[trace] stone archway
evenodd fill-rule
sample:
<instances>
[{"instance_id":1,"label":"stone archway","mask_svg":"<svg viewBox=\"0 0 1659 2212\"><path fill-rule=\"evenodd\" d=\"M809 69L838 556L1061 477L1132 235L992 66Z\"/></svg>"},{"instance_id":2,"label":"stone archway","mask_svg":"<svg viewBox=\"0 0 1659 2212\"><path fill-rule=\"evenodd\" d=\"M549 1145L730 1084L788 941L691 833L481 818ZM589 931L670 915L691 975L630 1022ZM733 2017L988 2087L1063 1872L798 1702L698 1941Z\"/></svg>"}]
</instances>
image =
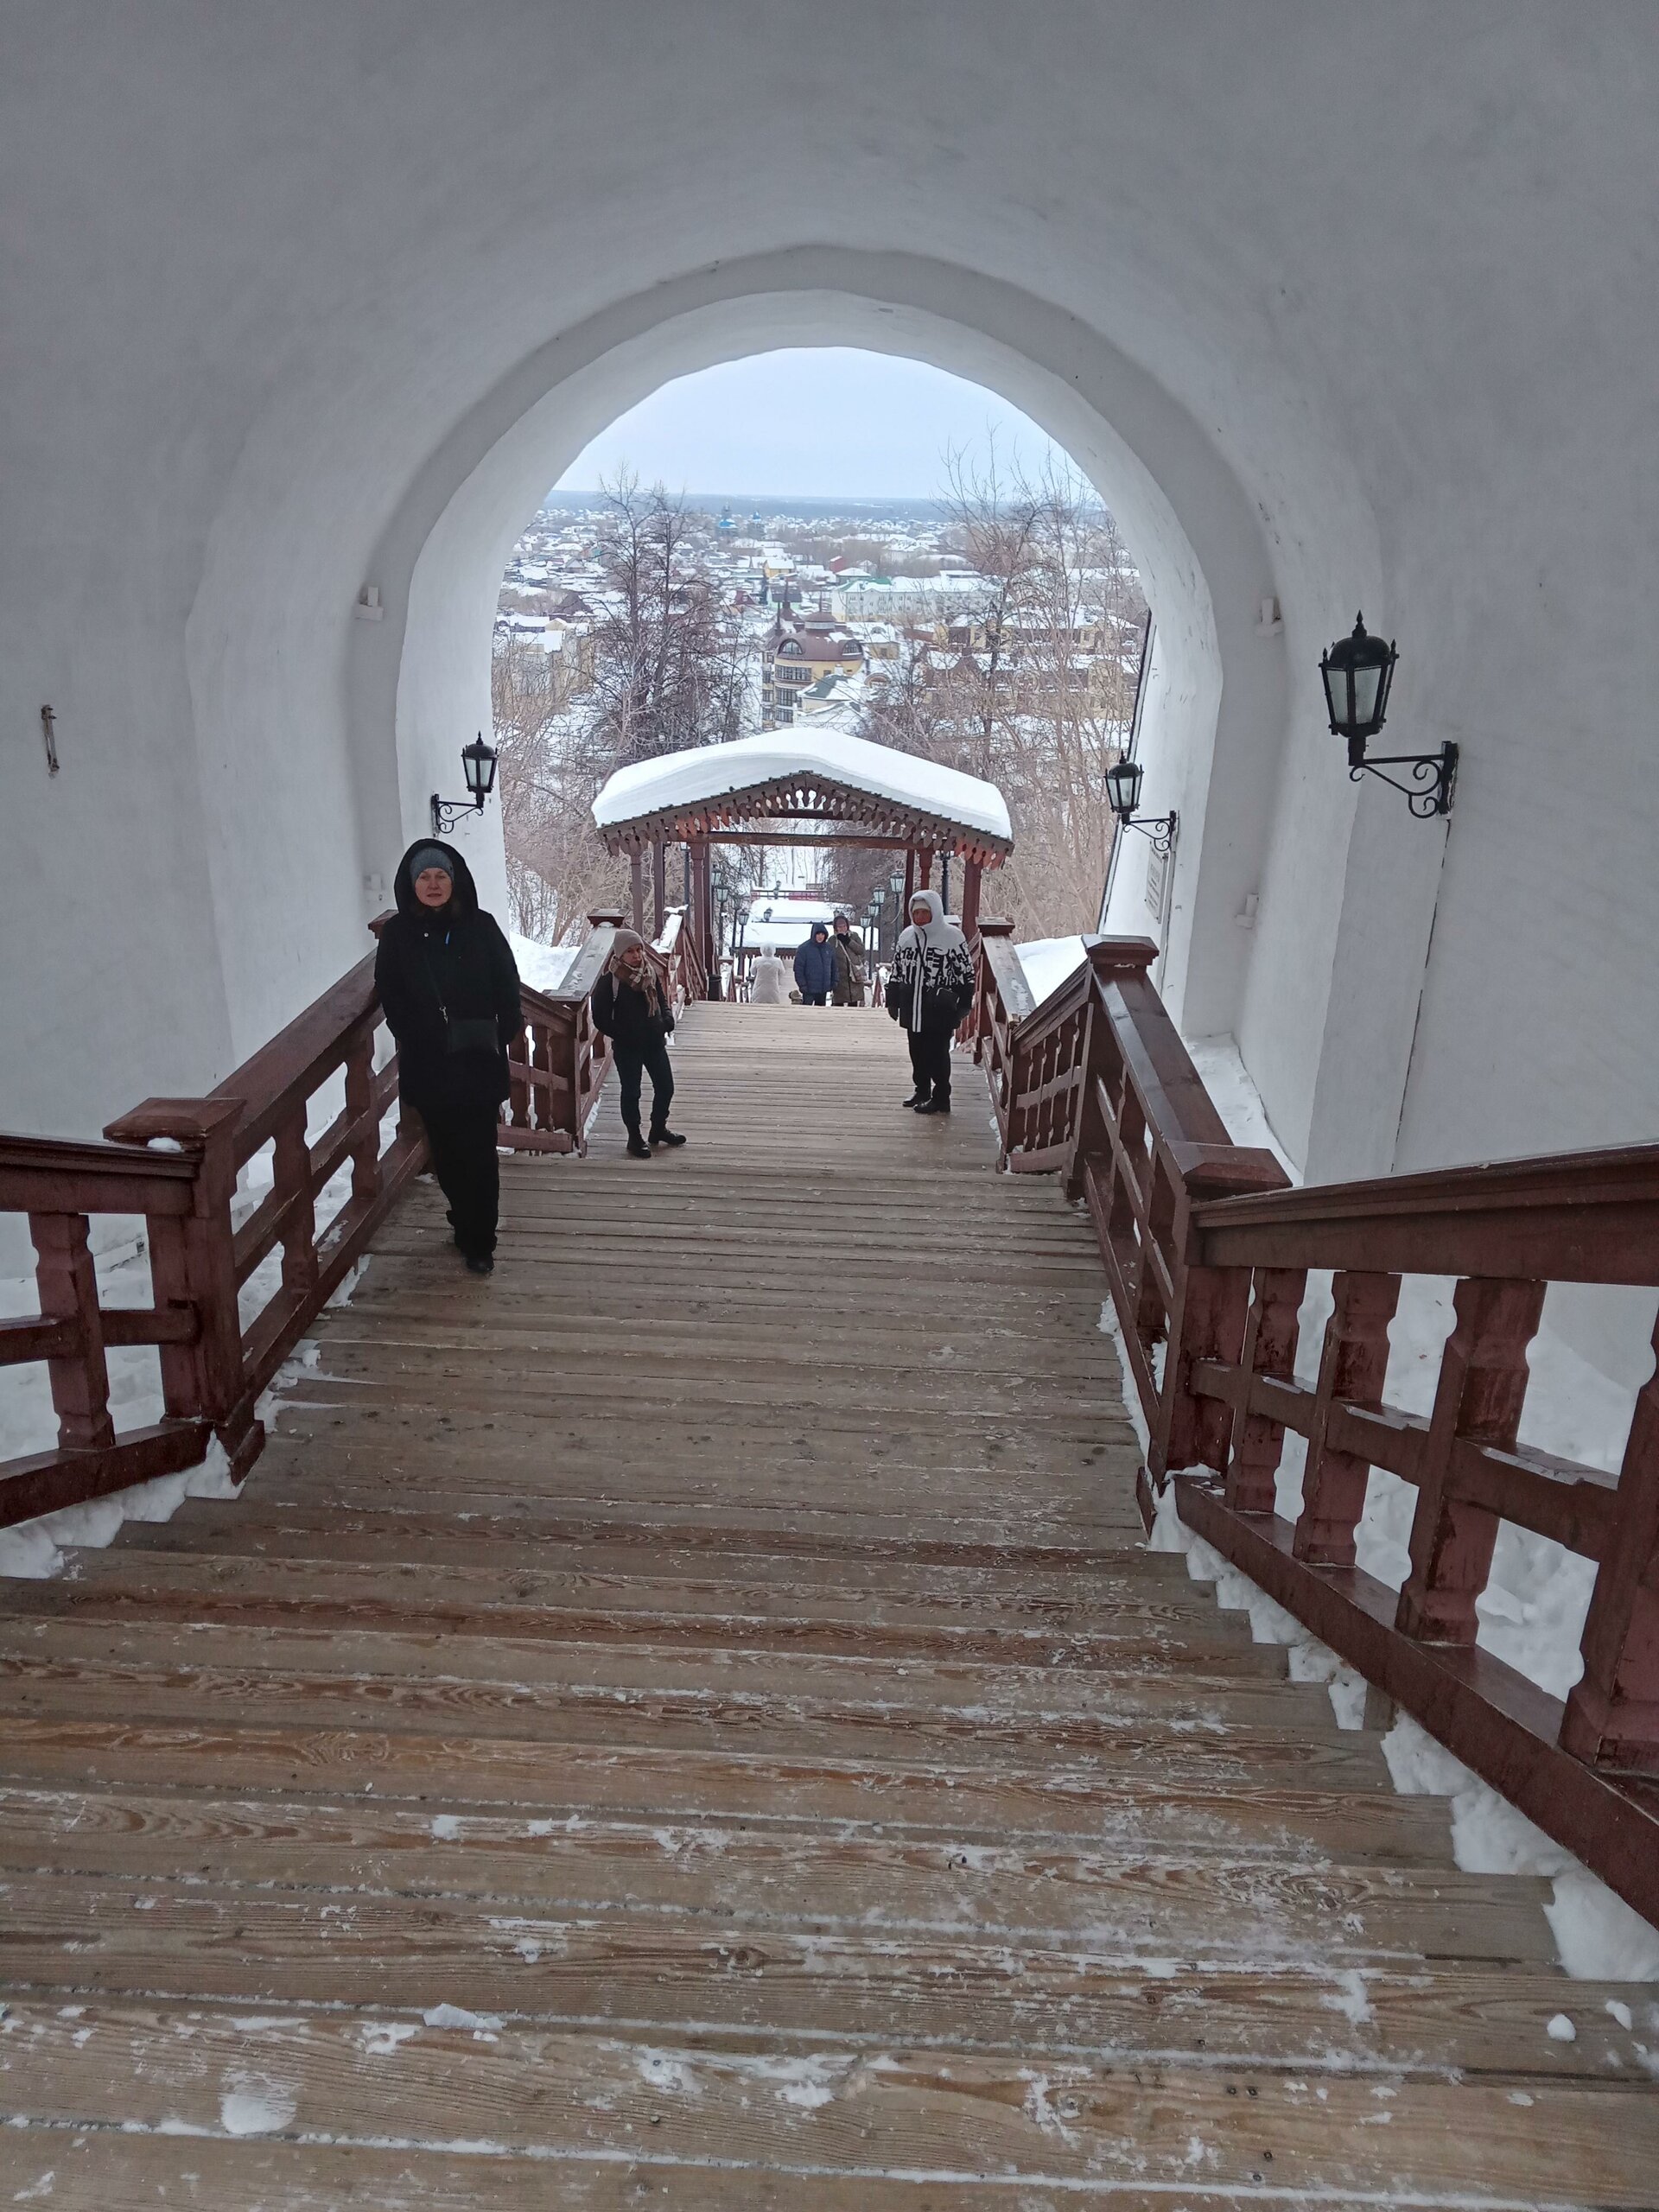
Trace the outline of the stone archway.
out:
<instances>
[{"instance_id":1,"label":"stone archway","mask_svg":"<svg viewBox=\"0 0 1659 2212\"><path fill-rule=\"evenodd\" d=\"M1185 889L1174 906L1164 982L1173 1001L1198 1031L1235 1027L1247 948L1230 919L1259 876L1287 713L1283 644L1260 636L1257 611L1276 582L1259 518L1213 446L1166 392L1098 333L1014 289L933 261L817 247L702 270L619 305L548 344L479 405L433 457L384 536L373 565L389 613L381 632L353 641L353 741L365 838L390 843L413 822L461 729L487 715L489 628L499 574L531 500L606 423L664 381L723 359L782 346L849 343L918 358L987 385L1019 406L1070 452L1122 521L1157 615L1160 650L1148 696L1148 803L1181 808Z\"/></svg>"}]
</instances>

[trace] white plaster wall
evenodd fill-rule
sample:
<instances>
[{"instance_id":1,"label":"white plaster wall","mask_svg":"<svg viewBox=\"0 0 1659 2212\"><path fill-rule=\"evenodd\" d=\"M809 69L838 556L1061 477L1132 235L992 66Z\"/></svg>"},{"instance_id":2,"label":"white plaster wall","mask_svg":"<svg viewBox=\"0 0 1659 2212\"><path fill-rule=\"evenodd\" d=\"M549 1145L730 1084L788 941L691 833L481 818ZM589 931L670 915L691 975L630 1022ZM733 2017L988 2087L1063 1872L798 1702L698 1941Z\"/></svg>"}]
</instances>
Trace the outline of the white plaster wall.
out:
<instances>
[{"instance_id":1,"label":"white plaster wall","mask_svg":"<svg viewBox=\"0 0 1659 2212\"><path fill-rule=\"evenodd\" d=\"M700 357L782 337L790 295L911 311L899 343L997 383L1122 493L1138 471L1172 662L1148 736L1148 802L1179 792L1184 836L1166 980L1190 1030L1234 1029L1287 1146L1316 1174L1654 1132L1651 579L1659 547L1650 393L1659 332L1652 179L1659 26L1635 0L1185 3L843 1L834 35L861 67L855 99L802 103L791 79L823 22L803 0L668 10L643 0L340 8L329 0L161 0L142 10L13 0L1 85L0 772L24 896L4 925L0 1124L88 1129L146 1090L201 1087L361 950L365 872L386 869L482 714L480 629L496 579L475 568L549 480L508 496L506 466L570 448L608 404L578 378L638 340L637 380L696 362L671 334L708 308ZM1465 747L1450 840L1381 790L1354 791L1319 714L1314 661L1359 606L1402 650L1390 737ZM36 720L42 699L60 708L64 775L45 781ZM384 624L350 620L362 582L386 592ZM1262 589L1284 605L1283 639L1255 635ZM1255 931L1231 918L1258 892Z\"/></svg>"}]
</instances>

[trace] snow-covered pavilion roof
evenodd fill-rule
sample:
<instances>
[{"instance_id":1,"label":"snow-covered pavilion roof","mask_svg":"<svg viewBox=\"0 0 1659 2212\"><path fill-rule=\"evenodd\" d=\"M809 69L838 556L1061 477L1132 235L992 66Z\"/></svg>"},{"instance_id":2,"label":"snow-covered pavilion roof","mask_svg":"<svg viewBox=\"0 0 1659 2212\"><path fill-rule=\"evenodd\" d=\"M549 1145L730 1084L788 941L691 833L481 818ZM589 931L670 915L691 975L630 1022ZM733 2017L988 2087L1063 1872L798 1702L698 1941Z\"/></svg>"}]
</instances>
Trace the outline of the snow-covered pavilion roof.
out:
<instances>
[{"instance_id":1,"label":"snow-covered pavilion roof","mask_svg":"<svg viewBox=\"0 0 1659 2212\"><path fill-rule=\"evenodd\" d=\"M848 912L851 909L804 896L764 894L755 899L747 914L742 940L745 949L760 949L769 944L779 951L793 950L820 920L828 927L837 912Z\"/></svg>"},{"instance_id":2,"label":"snow-covered pavilion roof","mask_svg":"<svg viewBox=\"0 0 1659 2212\"><path fill-rule=\"evenodd\" d=\"M611 777L593 804L594 817L610 850L635 850L661 836L674 842L719 835L741 826L802 818L849 825L851 830L997 864L1013 847L1007 804L996 785L961 772L838 731L791 728L668 754L620 769Z\"/></svg>"}]
</instances>

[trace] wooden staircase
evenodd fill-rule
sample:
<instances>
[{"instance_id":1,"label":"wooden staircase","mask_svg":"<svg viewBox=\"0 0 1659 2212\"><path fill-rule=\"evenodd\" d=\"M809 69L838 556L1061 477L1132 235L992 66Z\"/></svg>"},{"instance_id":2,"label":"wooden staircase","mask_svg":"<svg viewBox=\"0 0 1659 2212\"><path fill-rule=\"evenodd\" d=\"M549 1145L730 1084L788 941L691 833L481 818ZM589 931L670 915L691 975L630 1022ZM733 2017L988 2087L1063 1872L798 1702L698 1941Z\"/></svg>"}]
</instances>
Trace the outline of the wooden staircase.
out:
<instances>
[{"instance_id":1,"label":"wooden staircase","mask_svg":"<svg viewBox=\"0 0 1659 2212\"><path fill-rule=\"evenodd\" d=\"M368 1274L282 1382L269 1445L242 1494L73 1556L64 1578L0 1591L0 2202L99 2208L788 2208L790 2212L1018 2212L1268 2204L1649 2207L1659 2200L1659 1990L1569 1981L1556 1968L1541 1882L1458 1872L1443 1802L1395 1795L1376 1732L1338 1728L1329 1700L1143 1539L1094 1231L1051 1183L1001 1175L982 1090L964 1067L949 1123L903 1115L904 1052L886 1020L851 1011L697 1006L676 1049L684 1154L628 1162L607 1102L586 1163L505 1162L505 1237L490 1282L460 1271L434 1185L419 1182L376 1234Z\"/></svg>"}]
</instances>

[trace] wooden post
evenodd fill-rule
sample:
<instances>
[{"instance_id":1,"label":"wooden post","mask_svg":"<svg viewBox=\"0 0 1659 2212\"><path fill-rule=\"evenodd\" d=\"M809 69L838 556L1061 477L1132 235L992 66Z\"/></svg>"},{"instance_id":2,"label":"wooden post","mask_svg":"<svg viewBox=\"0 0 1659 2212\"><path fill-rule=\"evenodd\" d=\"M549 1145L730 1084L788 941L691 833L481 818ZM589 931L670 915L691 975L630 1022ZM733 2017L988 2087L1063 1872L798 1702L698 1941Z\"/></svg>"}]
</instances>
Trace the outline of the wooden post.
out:
<instances>
[{"instance_id":1,"label":"wooden post","mask_svg":"<svg viewBox=\"0 0 1659 2212\"><path fill-rule=\"evenodd\" d=\"M262 1423L249 1418L233 1433L225 1427L244 1395L244 1357L232 1207L236 1179L236 1130L245 1111L243 1100L214 1096L203 1099L151 1099L104 1129L105 1137L118 1142L147 1143L152 1137L170 1137L200 1156L193 1187L193 1211L184 1228L184 1257L189 1298L200 1324L196 1351L201 1399L199 1412L214 1423L238 1482L257 1457L264 1435Z\"/></svg>"},{"instance_id":2,"label":"wooden post","mask_svg":"<svg viewBox=\"0 0 1659 2212\"><path fill-rule=\"evenodd\" d=\"M87 1217L82 1214L30 1212L28 1224L37 1256L36 1287L41 1319L64 1321L74 1329L78 1341L74 1351L49 1357L47 1363L52 1398L58 1416L60 1447L66 1450L92 1450L113 1445L115 1433L108 1407L109 1383L94 1262L90 1253Z\"/></svg>"},{"instance_id":3,"label":"wooden post","mask_svg":"<svg viewBox=\"0 0 1659 2212\"><path fill-rule=\"evenodd\" d=\"M977 858L970 857L963 861L960 923L964 936L971 941L977 932L981 893L982 863Z\"/></svg>"},{"instance_id":4,"label":"wooden post","mask_svg":"<svg viewBox=\"0 0 1659 2212\"><path fill-rule=\"evenodd\" d=\"M934 856L933 849L922 848L919 854L918 890L930 889Z\"/></svg>"},{"instance_id":5,"label":"wooden post","mask_svg":"<svg viewBox=\"0 0 1659 2212\"><path fill-rule=\"evenodd\" d=\"M1435 1401L1420 1463L1418 1496L1410 1537L1411 1571L1401 1595L1395 1624L1403 1634L1434 1641L1473 1644L1478 1626L1474 1600L1484 1588L1499 1524L1497 1512L1451 1496L1452 1455L1459 1439L1468 1438L1507 1451L1515 1444L1529 1374L1526 1349L1537 1331L1547 1285L1541 1281L1465 1278L1454 1292L1455 1325L1443 1349Z\"/></svg>"},{"instance_id":6,"label":"wooden post","mask_svg":"<svg viewBox=\"0 0 1659 2212\"><path fill-rule=\"evenodd\" d=\"M1400 1300L1401 1279L1391 1274L1346 1270L1334 1274L1334 1308L1324 1339L1313 1432L1308 1438L1302 1507L1293 1541L1294 1555L1312 1564L1352 1567L1356 1559L1356 1530L1364 1510L1370 1471L1369 1464L1325 1445L1325 1433L1333 1403L1380 1406L1389 1357L1389 1328Z\"/></svg>"},{"instance_id":7,"label":"wooden post","mask_svg":"<svg viewBox=\"0 0 1659 2212\"><path fill-rule=\"evenodd\" d=\"M360 1134L352 1147L353 1173L352 1193L353 1201L364 1206L372 1204L379 1193L381 1185L379 1122L374 1113L374 1085L373 1057L375 1023L371 1020L360 1027L349 1047L344 1071L346 1111L353 1122L360 1125Z\"/></svg>"},{"instance_id":8,"label":"wooden post","mask_svg":"<svg viewBox=\"0 0 1659 2212\"><path fill-rule=\"evenodd\" d=\"M720 950L717 935L712 871L712 846L706 839L702 847L702 888L706 998L717 1001L721 996L720 969Z\"/></svg>"},{"instance_id":9,"label":"wooden post","mask_svg":"<svg viewBox=\"0 0 1659 2212\"><path fill-rule=\"evenodd\" d=\"M274 1138L273 1189L283 1205L282 1278L283 1290L296 1303L303 1304L314 1296L319 1272L315 1240L315 1201L311 1189L311 1156L307 1136L308 1099L301 1096L277 1125Z\"/></svg>"},{"instance_id":10,"label":"wooden post","mask_svg":"<svg viewBox=\"0 0 1659 2212\"><path fill-rule=\"evenodd\" d=\"M666 841L659 836L652 845L652 941L661 938L666 923Z\"/></svg>"},{"instance_id":11,"label":"wooden post","mask_svg":"<svg viewBox=\"0 0 1659 2212\"><path fill-rule=\"evenodd\" d=\"M1242 1393L1235 1419L1225 1478L1226 1502L1235 1511L1272 1515L1276 1508L1276 1476L1283 1449L1283 1425L1249 1408L1249 1380L1255 1375L1287 1382L1294 1378L1299 1331L1299 1313L1306 1291L1306 1269L1256 1268L1241 1358Z\"/></svg>"},{"instance_id":12,"label":"wooden post","mask_svg":"<svg viewBox=\"0 0 1659 2212\"><path fill-rule=\"evenodd\" d=\"M1619 1479L1617 1515L1602 1556L1582 1637L1584 1676L1569 1694L1560 1735L1563 1747L1580 1758L1653 1771L1655 1743L1659 1739L1659 1372L1655 1372L1637 1398Z\"/></svg>"},{"instance_id":13,"label":"wooden post","mask_svg":"<svg viewBox=\"0 0 1659 2212\"><path fill-rule=\"evenodd\" d=\"M910 925L910 910L916 887L917 855L914 846L906 847L904 888L904 911L899 923L899 931Z\"/></svg>"},{"instance_id":14,"label":"wooden post","mask_svg":"<svg viewBox=\"0 0 1659 2212\"><path fill-rule=\"evenodd\" d=\"M645 925L643 859L640 850L636 847L630 855L632 927L643 936Z\"/></svg>"}]
</instances>

